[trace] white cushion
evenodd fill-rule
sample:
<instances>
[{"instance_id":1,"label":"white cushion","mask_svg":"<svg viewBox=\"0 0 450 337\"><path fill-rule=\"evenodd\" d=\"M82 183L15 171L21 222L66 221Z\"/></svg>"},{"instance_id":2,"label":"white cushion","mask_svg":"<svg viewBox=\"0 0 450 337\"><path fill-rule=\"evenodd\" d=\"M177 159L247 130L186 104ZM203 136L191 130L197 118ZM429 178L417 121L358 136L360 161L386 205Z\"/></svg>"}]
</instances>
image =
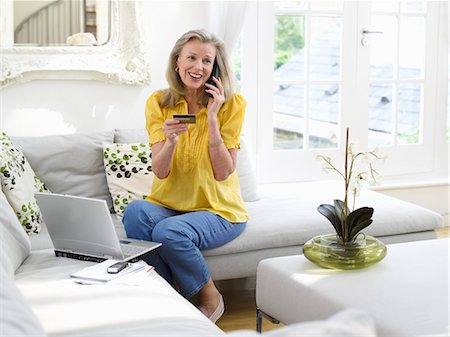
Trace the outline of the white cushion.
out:
<instances>
[{"instance_id":1,"label":"white cushion","mask_svg":"<svg viewBox=\"0 0 450 337\"><path fill-rule=\"evenodd\" d=\"M42 326L29 306L27 302L15 286L13 275L9 275L7 271L3 269L3 263L0 267L0 336L46 336Z\"/></svg>"},{"instance_id":2,"label":"white cushion","mask_svg":"<svg viewBox=\"0 0 450 337\"><path fill-rule=\"evenodd\" d=\"M31 251L36 250L43 249L54 248L53 243L48 232L47 226L46 225L44 221L43 223L39 235L33 235L29 237L31 244Z\"/></svg>"},{"instance_id":3,"label":"white cushion","mask_svg":"<svg viewBox=\"0 0 450 337\"><path fill-rule=\"evenodd\" d=\"M332 314L349 307L366 311L373 318L380 336L443 336L448 334L450 308L447 303L450 293L448 279L450 238L446 238L387 245L387 256L381 261L368 268L349 271L338 271L318 267L301 255L297 255L266 259L259 263L256 279L256 305L268 314L287 324L327 318Z\"/></svg>"},{"instance_id":4,"label":"white cushion","mask_svg":"<svg viewBox=\"0 0 450 337\"><path fill-rule=\"evenodd\" d=\"M55 257L52 249L32 252L16 274L16 285L28 302L49 336L210 336L223 335L224 333L154 271L147 274L145 269L137 275L130 274L105 285L82 285L74 283L68 275L94 263L72 259Z\"/></svg>"},{"instance_id":5,"label":"white cushion","mask_svg":"<svg viewBox=\"0 0 450 337\"><path fill-rule=\"evenodd\" d=\"M118 216L123 216L123 212L126 206L133 200L144 199L150 194L153 178L150 147L148 143L134 143L130 144L108 143L103 144L105 170L108 186L112 197L114 209Z\"/></svg>"},{"instance_id":6,"label":"white cushion","mask_svg":"<svg viewBox=\"0 0 450 337\"><path fill-rule=\"evenodd\" d=\"M47 188L36 175L22 152L12 144L9 138L5 133L0 133L0 176L2 188L10 204L14 210L20 222L28 233L37 233L40 231L42 219L41 213L33 193L40 191L48 191Z\"/></svg>"},{"instance_id":7,"label":"white cushion","mask_svg":"<svg viewBox=\"0 0 450 337\"><path fill-rule=\"evenodd\" d=\"M341 181L325 181L319 182L274 184L260 185L258 192L261 200L245 203L250 214L245 231L235 239L228 243L215 249L203 251L204 256L212 256L279 247L298 246L301 253L301 245L314 236L327 233L333 233L334 229L329 221L316 210L319 205L325 203L332 203L334 198L342 198L343 190ZM379 237L432 230L442 225L442 217L435 212L370 190L363 190L358 198L356 207L369 206L374 208L373 223L362 232L366 234Z\"/></svg>"},{"instance_id":8,"label":"white cushion","mask_svg":"<svg viewBox=\"0 0 450 337\"><path fill-rule=\"evenodd\" d=\"M111 198L107 185L103 163L103 152L102 143L107 142L112 143L113 135L112 131L97 132L99 133L85 134L57 135L37 137L10 137L13 142L25 155L38 176L43 180L52 192L57 193L74 195L102 199L106 200L109 206L112 206Z\"/></svg>"},{"instance_id":9,"label":"white cushion","mask_svg":"<svg viewBox=\"0 0 450 337\"><path fill-rule=\"evenodd\" d=\"M259 199L257 192L257 187L255 174L252 166L248 147L245 141L245 137L241 136L240 140L241 146L240 150L238 152L237 167L236 169L240 185L242 198L245 202L255 201ZM137 143L135 142L147 143L149 139L146 129L118 129L114 131L114 142L117 143Z\"/></svg>"},{"instance_id":10,"label":"white cushion","mask_svg":"<svg viewBox=\"0 0 450 337\"><path fill-rule=\"evenodd\" d=\"M2 191L0 189L0 253L1 259L0 263L8 273L12 275L27 257L30 252L30 239L19 222L14 212Z\"/></svg>"},{"instance_id":11,"label":"white cushion","mask_svg":"<svg viewBox=\"0 0 450 337\"><path fill-rule=\"evenodd\" d=\"M250 156L250 152L247 144L244 137L240 137L240 150L238 151L237 162L237 167L236 169L238 176L242 196L245 202L250 202L259 200L259 197L257 193L257 189L256 178L251 161Z\"/></svg>"},{"instance_id":12,"label":"white cushion","mask_svg":"<svg viewBox=\"0 0 450 337\"><path fill-rule=\"evenodd\" d=\"M147 132L144 128L141 128L137 129L114 129L114 143L148 143L149 141L149 137Z\"/></svg>"}]
</instances>

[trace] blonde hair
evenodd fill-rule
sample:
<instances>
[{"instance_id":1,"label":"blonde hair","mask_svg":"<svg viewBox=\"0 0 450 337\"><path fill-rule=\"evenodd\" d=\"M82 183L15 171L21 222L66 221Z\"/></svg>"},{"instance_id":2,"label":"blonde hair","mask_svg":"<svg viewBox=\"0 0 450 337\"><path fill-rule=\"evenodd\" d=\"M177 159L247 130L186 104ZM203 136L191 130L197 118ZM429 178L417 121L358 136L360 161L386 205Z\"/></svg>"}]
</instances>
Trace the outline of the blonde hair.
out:
<instances>
[{"instance_id":1,"label":"blonde hair","mask_svg":"<svg viewBox=\"0 0 450 337\"><path fill-rule=\"evenodd\" d=\"M234 93L233 81L234 77L229 61L225 46L222 40L221 40L211 33L205 30L192 30L183 34L176 42L170 54L166 74L166 78L169 84L169 89L163 90L160 102L160 107L171 107L175 106L181 96L186 95L186 90L185 86L176 70L177 64L177 60L184 46L191 40L196 39L204 43L211 43L216 49L216 55L215 60L220 70L220 77L224 90L225 101ZM206 106L210 96L205 92L201 103Z\"/></svg>"}]
</instances>

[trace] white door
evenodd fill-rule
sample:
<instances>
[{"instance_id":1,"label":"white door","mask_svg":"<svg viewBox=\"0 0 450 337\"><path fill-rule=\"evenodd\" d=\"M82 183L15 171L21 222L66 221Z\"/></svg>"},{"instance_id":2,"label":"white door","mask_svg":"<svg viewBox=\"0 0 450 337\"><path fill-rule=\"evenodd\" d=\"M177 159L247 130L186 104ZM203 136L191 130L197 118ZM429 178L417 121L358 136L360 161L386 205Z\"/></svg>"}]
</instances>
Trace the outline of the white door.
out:
<instances>
[{"instance_id":1,"label":"white door","mask_svg":"<svg viewBox=\"0 0 450 337\"><path fill-rule=\"evenodd\" d=\"M381 172L390 176L428 172L433 169L434 134L436 115L446 111L437 111L437 85L439 76L447 76L447 61L437 61L440 44L449 42L441 39L448 20L447 15L439 15L440 11L447 13L447 1L359 2L340 1L326 2L303 1L298 2L278 1L258 3L258 79L257 160L258 178L262 182L318 179L322 177L321 164L315 160L318 153L336 157L336 164L342 158L345 129L350 127L350 138L362 148L380 147L389 156Z\"/></svg>"}]
</instances>

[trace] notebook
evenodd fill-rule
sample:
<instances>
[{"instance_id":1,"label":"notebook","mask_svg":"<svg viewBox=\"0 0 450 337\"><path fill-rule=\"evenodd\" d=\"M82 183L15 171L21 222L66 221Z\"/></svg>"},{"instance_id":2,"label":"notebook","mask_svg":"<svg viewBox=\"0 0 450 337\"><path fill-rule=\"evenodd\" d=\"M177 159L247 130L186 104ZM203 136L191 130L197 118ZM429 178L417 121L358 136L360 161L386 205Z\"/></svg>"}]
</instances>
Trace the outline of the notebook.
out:
<instances>
[{"instance_id":1,"label":"notebook","mask_svg":"<svg viewBox=\"0 0 450 337\"><path fill-rule=\"evenodd\" d=\"M76 280L74 281L82 284L87 284L83 281L108 282L117 278L134 273L145 268L149 269L149 265L142 261L135 263L129 263L128 267L123 270L119 273L111 274L107 272L107 268L118 261L114 260L107 260L100 263L89 266L70 275L71 279L72 278Z\"/></svg>"},{"instance_id":2,"label":"notebook","mask_svg":"<svg viewBox=\"0 0 450 337\"><path fill-rule=\"evenodd\" d=\"M105 200L58 194L36 192L35 196L55 249L55 255L89 261L100 262L110 259L133 262L140 260L147 254L154 251L160 247L162 243L131 239L119 240L115 230L114 225Z\"/></svg>"}]
</instances>

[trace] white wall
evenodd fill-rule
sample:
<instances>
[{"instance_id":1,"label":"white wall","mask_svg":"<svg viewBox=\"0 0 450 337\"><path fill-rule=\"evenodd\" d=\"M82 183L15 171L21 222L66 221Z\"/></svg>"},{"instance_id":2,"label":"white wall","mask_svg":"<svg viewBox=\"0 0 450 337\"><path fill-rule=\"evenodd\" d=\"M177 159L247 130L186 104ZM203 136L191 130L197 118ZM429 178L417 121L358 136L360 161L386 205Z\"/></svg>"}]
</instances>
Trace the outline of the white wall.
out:
<instances>
[{"instance_id":1,"label":"white wall","mask_svg":"<svg viewBox=\"0 0 450 337\"><path fill-rule=\"evenodd\" d=\"M152 81L149 87L114 85L96 81L64 80L39 80L13 85L0 90L0 130L6 132L12 136L29 135L42 135L81 132L88 132L116 128L133 128L145 126L144 109L146 98L155 90L166 86L165 73L168 56L177 38L187 30L199 28L206 28L208 2L149 1L144 3L144 27L149 38Z\"/></svg>"},{"instance_id":2,"label":"white wall","mask_svg":"<svg viewBox=\"0 0 450 337\"><path fill-rule=\"evenodd\" d=\"M28 135L42 135L81 132L88 132L116 128L143 128L145 124L144 109L146 98L155 90L166 86L165 73L168 55L176 39L188 29L207 28L208 17L207 12L208 2L149 1L145 3L144 25L149 37L152 84L147 87L111 85L96 81L57 80L35 81L10 86L0 91L0 130L8 133L13 136ZM380 190L382 192L435 210L448 218L449 200L449 183L441 185L408 187L402 186Z\"/></svg>"},{"instance_id":3,"label":"white wall","mask_svg":"<svg viewBox=\"0 0 450 337\"><path fill-rule=\"evenodd\" d=\"M448 181L446 182L442 182L419 184L398 185L394 186L388 186L373 188L377 191L390 196L430 209L442 215L444 224L445 226L449 226L450 192Z\"/></svg>"},{"instance_id":4,"label":"white wall","mask_svg":"<svg viewBox=\"0 0 450 337\"><path fill-rule=\"evenodd\" d=\"M0 46L12 46L14 42L13 33L13 27L14 23L13 16L14 15L13 4L11 1L5 1L1 0L0 3Z\"/></svg>"}]
</instances>

